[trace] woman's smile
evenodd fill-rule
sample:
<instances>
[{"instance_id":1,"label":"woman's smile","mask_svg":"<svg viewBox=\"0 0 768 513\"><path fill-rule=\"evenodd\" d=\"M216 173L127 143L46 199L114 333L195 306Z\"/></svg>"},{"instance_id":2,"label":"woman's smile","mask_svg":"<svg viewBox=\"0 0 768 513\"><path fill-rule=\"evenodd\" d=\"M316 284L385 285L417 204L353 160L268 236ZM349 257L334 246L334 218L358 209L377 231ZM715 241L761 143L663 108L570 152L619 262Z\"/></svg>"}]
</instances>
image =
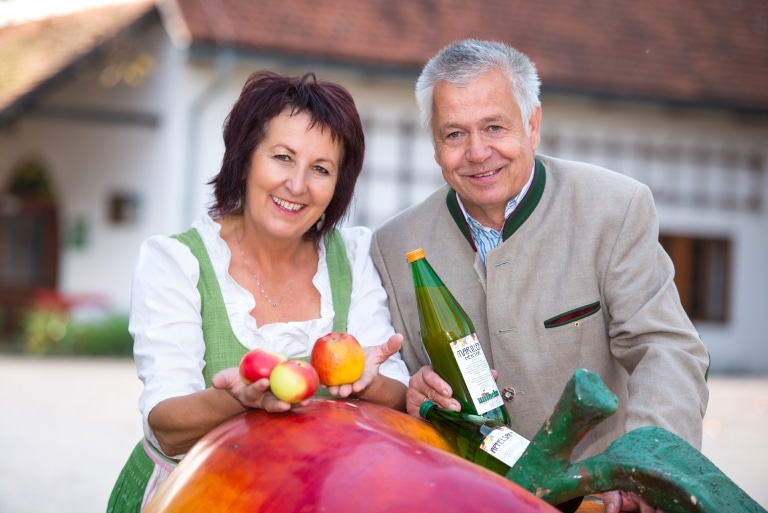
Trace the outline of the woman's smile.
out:
<instances>
[{"instance_id":1,"label":"woman's smile","mask_svg":"<svg viewBox=\"0 0 768 513\"><path fill-rule=\"evenodd\" d=\"M271 198L276 205L285 210L292 212L297 212L304 208L306 205L303 204L290 202L282 199L275 196L271 196Z\"/></svg>"}]
</instances>

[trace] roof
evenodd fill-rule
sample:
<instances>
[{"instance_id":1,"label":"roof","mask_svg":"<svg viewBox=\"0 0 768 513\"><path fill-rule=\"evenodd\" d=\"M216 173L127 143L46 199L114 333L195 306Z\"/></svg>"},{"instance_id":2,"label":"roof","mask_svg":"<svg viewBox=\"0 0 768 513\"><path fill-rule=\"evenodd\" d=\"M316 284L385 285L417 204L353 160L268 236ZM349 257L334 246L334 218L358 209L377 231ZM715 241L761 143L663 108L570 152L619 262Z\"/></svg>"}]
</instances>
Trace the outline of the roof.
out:
<instances>
[{"instance_id":1,"label":"roof","mask_svg":"<svg viewBox=\"0 0 768 513\"><path fill-rule=\"evenodd\" d=\"M455 40L471 37L505 41L529 55L537 65L545 89L610 97L768 112L768 3L764 0L593 0L584 3L571 0L485 0L468 9L466 0L325 0L316 3L303 0L226 0L214 3L203 0L170 0L180 14L193 45L231 45L244 50L326 59L363 65L420 69L440 48Z\"/></svg>"},{"instance_id":2,"label":"roof","mask_svg":"<svg viewBox=\"0 0 768 513\"><path fill-rule=\"evenodd\" d=\"M154 14L154 2L150 0L140 0L135 3L119 4L20 24L8 25L0 28L0 124L11 119L32 103L39 96L50 89L56 82L69 74L84 60L99 53L107 44L126 30L147 19Z\"/></svg>"},{"instance_id":3,"label":"roof","mask_svg":"<svg viewBox=\"0 0 768 513\"><path fill-rule=\"evenodd\" d=\"M198 49L232 48L242 52L360 67L383 72L399 71L414 74L443 46L455 40L470 37L505 41L529 55L536 63L546 91L768 114L768 3L764 0L655 0L634 1L594 0L586 3L569 0L483 0L481 8L467 9L465 0L324 0L320 2L301 0L158 0L165 27L173 40ZM0 29L0 121L29 102L51 79L64 72L103 43L154 11L151 0L132 2Z\"/></svg>"}]
</instances>

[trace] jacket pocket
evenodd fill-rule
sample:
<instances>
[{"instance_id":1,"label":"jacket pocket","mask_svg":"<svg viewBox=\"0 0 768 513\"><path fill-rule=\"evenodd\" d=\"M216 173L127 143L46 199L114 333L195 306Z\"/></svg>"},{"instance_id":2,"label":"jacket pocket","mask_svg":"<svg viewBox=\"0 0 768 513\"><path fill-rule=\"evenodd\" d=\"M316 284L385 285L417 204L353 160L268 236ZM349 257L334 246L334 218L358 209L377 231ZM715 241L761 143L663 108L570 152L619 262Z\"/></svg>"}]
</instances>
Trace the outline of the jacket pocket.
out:
<instances>
[{"instance_id":1,"label":"jacket pocket","mask_svg":"<svg viewBox=\"0 0 768 513\"><path fill-rule=\"evenodd\" d=\"M601 303L599 301L579 307L557 315L546 320L543 323L545 328L553 328L565 325L590 316L596 313L601 309Z\"/></svg>"}]
</instances>

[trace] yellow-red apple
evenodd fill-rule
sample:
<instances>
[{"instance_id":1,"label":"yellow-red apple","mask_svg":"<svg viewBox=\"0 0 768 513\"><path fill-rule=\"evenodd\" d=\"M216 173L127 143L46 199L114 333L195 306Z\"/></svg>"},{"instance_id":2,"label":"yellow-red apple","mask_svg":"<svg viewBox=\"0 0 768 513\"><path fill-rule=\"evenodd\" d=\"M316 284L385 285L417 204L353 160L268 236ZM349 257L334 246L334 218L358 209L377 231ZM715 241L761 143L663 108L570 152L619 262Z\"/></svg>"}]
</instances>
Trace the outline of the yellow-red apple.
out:
<instances>
[{"instance_id":1,"label":"yellow-red apple","mask_svg":"<svg viewBox=\"0 0 768 513\"><path fill-rule=\"evenodd\" d=\"M272 371L277 364L287 359L281 354L275 352L264 348L254 348L246 353L241 360L239 367L240 377L245 384L250 384L264 378L268 379Z\"/></svg>"},{"instance_id":2,"label":"yellow-red apple","mask_svg":"<svg viewBox=\"0 0 768 513\"><path fill-rule=\"evenodd\" d=\"M359 379L363 372L365 363L363 348L354 336L347 333L331 332L316 340L311 353L310 362L317 371L321 383L328 386L347 384L353 383Z\"/></svg>"},{"instance_id":3,"label":"yellow-red apple","mask_svg":"<svg viewBox=\"0 0 768 513\"><path fill-rule=\"evenodd\" d=\"M296 359L290 359L279 363L275 366L270 375L270 388L273 394L280 400L293 404L298 403L313 396L319 387L319 382L318 373L311 364L305 361Z\"/></svg>"}]
</instances>

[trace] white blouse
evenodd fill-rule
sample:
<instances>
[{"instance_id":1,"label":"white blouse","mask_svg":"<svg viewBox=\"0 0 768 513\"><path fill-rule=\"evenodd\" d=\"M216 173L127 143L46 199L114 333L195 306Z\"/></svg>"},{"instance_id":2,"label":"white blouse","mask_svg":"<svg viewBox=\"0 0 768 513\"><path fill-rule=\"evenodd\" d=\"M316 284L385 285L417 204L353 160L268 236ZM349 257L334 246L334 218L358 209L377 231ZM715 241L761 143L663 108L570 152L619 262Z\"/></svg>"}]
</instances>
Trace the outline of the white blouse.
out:
<instances>
[{"instance_id":1,"label":"white blouse","mask_svg":"<svg viewBox=\"0 0 768 513\"><path fill-rule=\"evenodd\" d=\"M197 287L200 274L198 262L186 245L170 237L157 235L149 238L141 245L133 276L129 329L134 339L134 355L138 376L145 385L139 401L145 436L158 448L157 441L147 423L149 412L164 399L190 394L205 389L203 374L205 348L202 329L201 300ZM334 313L324 244L320 242L318 268L312 282L321 295L321 318L300 322L274 323L259 327L250 313L256 305L256 298L232 278L228 271L231 259L229 248L220 235L221 226L207 215L192 225L200 234L209 255L221 289L229 319L235 336L245 348L263 347L280 353L289 358L307 356L317 338L331 332ZM340 228L351 267L353 281L347 331L355 336L363 347L382 344L394 333L389 314L387 296L370 256L371 230L365 227ZM399 354L395 354L380 367L380 373L408 385L409 374Z\"/></svg>"}]
</instances>

